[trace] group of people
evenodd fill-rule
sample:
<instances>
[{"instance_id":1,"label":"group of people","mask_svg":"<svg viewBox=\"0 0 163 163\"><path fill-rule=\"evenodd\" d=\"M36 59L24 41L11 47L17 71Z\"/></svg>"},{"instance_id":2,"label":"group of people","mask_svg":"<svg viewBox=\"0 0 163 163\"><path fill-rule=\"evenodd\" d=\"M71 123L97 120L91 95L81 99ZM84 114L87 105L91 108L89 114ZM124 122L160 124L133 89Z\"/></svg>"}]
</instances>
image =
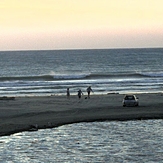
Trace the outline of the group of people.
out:
<instances>
[{"instance_id":1,"label":"group of people","mask_svg":"<svg viewBox=\"0 0 163 163\"><path fill-rule=\"evenodd\" d=\"M90 93L94 91L92 89L90 85L87 89L88 98L90 98ZM80 99L83 94L83 93L80 88L78 91L78 98ZM70 96L70 91L68 87L67 89L67 98L71 97Z\"/></svg>"}]
</instances>

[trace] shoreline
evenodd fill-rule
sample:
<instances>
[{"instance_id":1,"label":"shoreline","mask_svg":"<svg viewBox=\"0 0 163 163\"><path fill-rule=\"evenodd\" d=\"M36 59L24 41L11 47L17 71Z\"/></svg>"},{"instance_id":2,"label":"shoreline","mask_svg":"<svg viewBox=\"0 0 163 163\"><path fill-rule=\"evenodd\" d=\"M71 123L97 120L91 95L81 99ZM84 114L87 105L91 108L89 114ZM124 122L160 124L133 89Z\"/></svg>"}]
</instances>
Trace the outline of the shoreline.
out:
<instances>
[{"instance_id":1,"label":"shoreline","mask_svg":"<svg viewBox=\"0 0 163 163\"><path fill-rule=\"evenodd\" d=\"M133 120L156 119L163 119L163 97L162 93L149 93L136 94L139 98L140 106L136 107L123 107L122 104L123 94L111 94L113 93L105 95L91 95L91 99L85 99L86 96L83 96L80 100L74 95L69 98L68 100L66 96L61 96L27 97L17 97L13 100L0 100L0 136L5 136L20 132L27 131L32 131L37 130L36 124L38 125L38 129L43 129L56 127L67 124L83 122L106 121L122 121Z\"/></svg>"}]
</instances>

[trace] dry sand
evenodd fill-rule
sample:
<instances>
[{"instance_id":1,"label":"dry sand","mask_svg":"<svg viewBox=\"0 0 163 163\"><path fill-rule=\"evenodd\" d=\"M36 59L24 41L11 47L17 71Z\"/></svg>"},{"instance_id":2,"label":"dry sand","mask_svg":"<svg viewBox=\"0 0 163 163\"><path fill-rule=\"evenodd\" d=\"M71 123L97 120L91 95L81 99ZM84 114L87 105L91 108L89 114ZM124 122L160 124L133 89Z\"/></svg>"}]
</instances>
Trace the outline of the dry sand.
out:
<instances>
[{"instance_id":1,"label":"dry sand","mask_svg":"<svg viewBox=\"0 0 163 163\"><path fill-rule=\"evenodd\" d=\"M31 125L37 124L39 129L44 128L54 127L62 125L71 123L84 122L98 121L111 120L132 120L139 119L137 120L146 119L156 119L163 118L163 97L161 93L156 94L138 94L140 105L139 107L122 107L122 100L124 95L117 94L99 95L92 95L90 99L85 99L85 95L79 100L76 96L72 96L68 99L64 96L37 97L18 97L13 100L8 100L4 99L0 100L0 136L8 135L19 132L23 131L27 131L31 129Z\"/></svg>"}]
</instances>

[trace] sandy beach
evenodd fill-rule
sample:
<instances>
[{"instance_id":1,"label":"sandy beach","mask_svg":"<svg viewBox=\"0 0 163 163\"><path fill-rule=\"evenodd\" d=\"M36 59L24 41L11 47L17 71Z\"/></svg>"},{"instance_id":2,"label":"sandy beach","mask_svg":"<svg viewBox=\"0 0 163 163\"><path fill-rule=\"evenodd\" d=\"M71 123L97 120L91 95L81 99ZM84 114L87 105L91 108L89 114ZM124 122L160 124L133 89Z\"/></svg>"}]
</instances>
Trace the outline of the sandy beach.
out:
<instances>
[{"instance_id":1,"label":"sandy beach","mask_svg":"<svg viewBox=\"0 0 163 163\"><path fill-rule=\"evenodd\" d=\"M66 124L82 122L86 122L112 120L131 120L154 119L158 119L163 118L163 95L160 93L157 94L138 94L140 106L138 107L122 107L122 100L125 95L119 94L95 95L91 95L91 99L85 99L86 96L84 96L79 100L76 96L72 96L68 99L64 96L35 97L17 97L14 99L0 99L0 136L10 135L18 132L31 130L33 125L38 125L38 129L48 128L55 127Z\"/></svg>"}]
</instances>

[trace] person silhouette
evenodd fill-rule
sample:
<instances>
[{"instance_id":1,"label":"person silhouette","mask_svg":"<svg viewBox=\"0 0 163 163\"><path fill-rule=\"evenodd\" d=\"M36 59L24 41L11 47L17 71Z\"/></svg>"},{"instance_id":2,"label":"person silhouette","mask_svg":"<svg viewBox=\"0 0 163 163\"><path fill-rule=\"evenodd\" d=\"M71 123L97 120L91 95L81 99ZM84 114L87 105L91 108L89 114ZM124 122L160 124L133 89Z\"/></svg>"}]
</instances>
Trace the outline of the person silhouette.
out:
<instances>
[{"instance_id":1,"label":"person silhouette","mask_svg":"<svg viewBox=\"0 0 163 163\"><path fill-rule=\"evenodd\" d=\"M78 97L80 100L81 96L82 94L83 96L83 94L80 88L78 91Z\"/></svg>"},{"instance_id":2,"label":"person silhouette","mask_svg":"<svg viewBox=\"0 0 163 163\"><path fill-rule=\"evenodd\" d=\"M67 98L70 98L70 91L68 87L67 90Z\"/></svg>"},{"instance_id":3,"label":"person silhouette","mask_svg":"<svg viewBox=\"0 0 163 163\"><path fill-rule=\"evenodd\" d=\"M89 99L90 97L90 92L94 92L93 91L91 87L90 85L87 89L88 97Z\"/></svg>"}]
</instances>

